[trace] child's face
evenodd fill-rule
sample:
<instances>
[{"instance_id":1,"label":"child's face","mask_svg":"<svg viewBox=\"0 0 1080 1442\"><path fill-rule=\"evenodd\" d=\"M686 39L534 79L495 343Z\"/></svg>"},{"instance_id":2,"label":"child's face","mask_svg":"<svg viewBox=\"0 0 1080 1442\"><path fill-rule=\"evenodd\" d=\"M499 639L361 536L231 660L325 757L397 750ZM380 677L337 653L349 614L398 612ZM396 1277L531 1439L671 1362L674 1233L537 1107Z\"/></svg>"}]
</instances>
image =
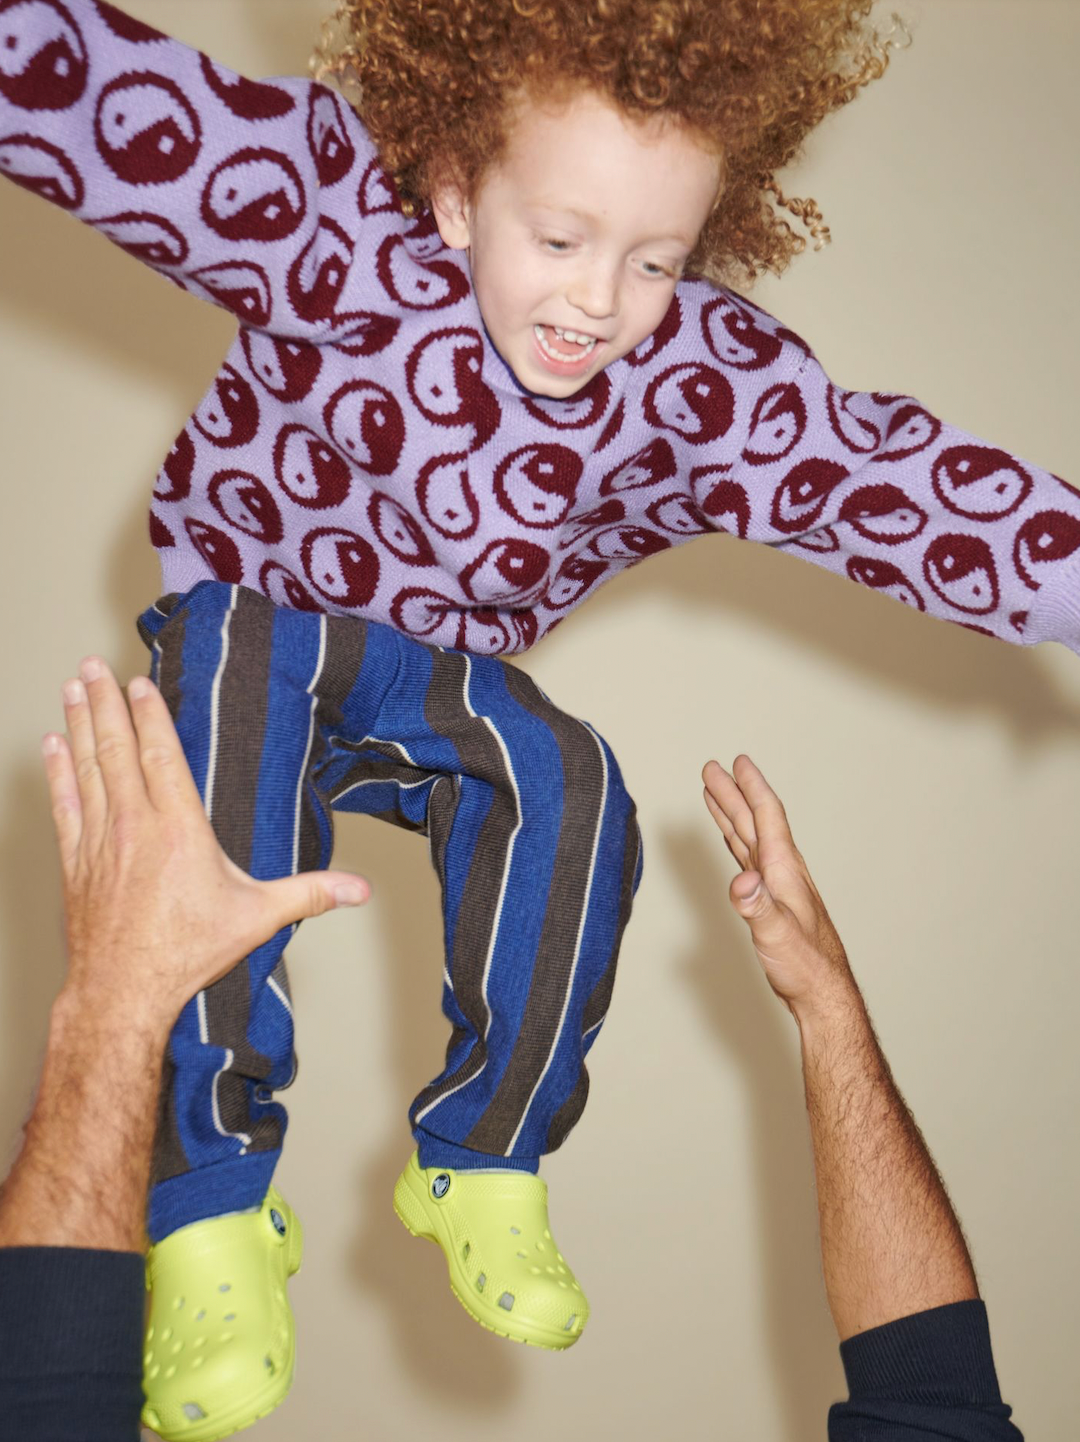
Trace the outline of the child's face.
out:
<instances>
[{"instance_id":1,"label":"child's face","mask_svg":"<svg viewBox=\"0 0 1080 1442\"><path fill-rule=\"evenodd\" d=\"M721 163L686 132L663 120L632 121L592 92L584 92L554 109L521 101L502 161L485 176L473 203L448 185L431 197L440 232L448 246L468 249L474 288L485 326L501 355L525 388L550 397L570 397L607 365L635 348L656 329L668 308L682 268L719 194ZM555 327L591 342L556 335Z\"/></svg>"}]
</instances>

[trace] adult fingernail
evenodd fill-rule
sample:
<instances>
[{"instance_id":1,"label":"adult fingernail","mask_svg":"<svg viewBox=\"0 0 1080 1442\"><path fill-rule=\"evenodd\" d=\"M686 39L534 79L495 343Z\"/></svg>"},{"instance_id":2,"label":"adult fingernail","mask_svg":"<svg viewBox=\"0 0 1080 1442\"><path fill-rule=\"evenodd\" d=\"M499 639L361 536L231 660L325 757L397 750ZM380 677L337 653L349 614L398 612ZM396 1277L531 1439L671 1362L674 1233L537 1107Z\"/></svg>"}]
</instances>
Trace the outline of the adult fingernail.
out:
<instances>
[{"instance_id":1,"label":"adult fingernail","mask_svg":"<svg viewBox=\"0 0 1080 1442\"><path fill-rule=\"evenodd\" d=\"M744 902L749 903L757 899L761 891L760 881L749 894L744 898Z\"/></svg>"},{"instance_id":2,"label":"adult fingernail","mask_svg":"<svg viewBox=\"0 0 1080 1442\"><path fill-rule=\"evenodd\" d=\"M49 733L44 736L42 740L41 747L43 754L47 756L55 754L60 748L60 738L54 733Z\"/></svg>"},{"instance_id":3,"label":"adult fingernail","mask_svg":"<svg viewBox=\"0 0 1080 1442\"><path fill-rule=\"evenodd\" d=\"M63 689L63 697L66 704L71 705L78 704L86 699L85 688L80 680L72 679L65 683Z\"/></svg>"},{"instance_id":4,"label":"adult fingernail","mask_svg":"<svg viewBox=\"0 0 1080 1442\"><path fill-rule=\"evenodd\" d=\"M360 905L366 898L366 893L362 887L356 884L341 884L334 888L334 895L338 905Z\"/></svg>"},{"instance_id":5,"label":"adult fingernail","mask_svg":"<svg viewBox=\"0 0 1080 1442\"><path fill-rule=\"evenodd\" d=\"M150 681L144 677L139 676L132 679L128 685L128 692L130 697L135 700L141 699L150 693L151 685Z\"/></svg>"},{"instance_id":6,"label":"adult fingernail","mask_svg":"<svg viewBox=\"0 0 1080 1442\"><path fill-rule=\"evenodd\" d=\"M103 674L104 668L101 662L96 657L89 657L84 659L80 666L80 673L84 680L91 681L97 679Z\"/></svg>"}]
</instances>

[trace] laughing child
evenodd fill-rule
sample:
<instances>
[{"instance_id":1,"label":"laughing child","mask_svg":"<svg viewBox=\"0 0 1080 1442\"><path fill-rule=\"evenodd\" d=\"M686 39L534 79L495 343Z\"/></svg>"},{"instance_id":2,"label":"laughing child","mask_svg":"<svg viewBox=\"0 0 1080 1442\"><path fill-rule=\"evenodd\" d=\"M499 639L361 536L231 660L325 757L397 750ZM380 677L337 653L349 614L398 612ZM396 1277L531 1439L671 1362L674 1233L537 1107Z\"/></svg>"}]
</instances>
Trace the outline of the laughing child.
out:
<instances>
[{"instance_id":1,"label":"laughing child","mask_svg":"<svg viewBox=\"0 0 1080 1442\"><path fill-rule=\"evenodd\" d=\"M0 171L91 224L186 291L231 310L240 326L218 375L166 458L155 488L149 530L162 562L164 595L139 620L212 823L232 859L259 878L327 864L334 809L362 811L426 834L442 890L446 949L441 1003L452 1028L444 1066L410 1107L415 1151L394 1191L400 1219L444 1249L455 1294L482 1325L517 1340L562 1349L582 1335L589 1304L551 1236L539 1158L563 1143L587 1101L586 1056L605 1017L642 857L634 810L607 744L500 657L530 647L614 573L707 531L769 543L940 618L1019 644L1055 638L1080 651L1080 494L1053 476L948 426L906 395L851 393L829 382L808 344L727 285L785 265L803 245L779 209L828 237L814 203L785 200L774 179L816 125L884 71L889 51L861 0L484 0L357 0L342 7L345 38L322 66L355 86L355 104L307 79L249 82L99 0L0 0ZM167 1438L218 1439L275 1407L291 1383L295 1339L285 1280L300 1265L301 1228L271 1181L287 1119L274 1094L295 1072L284 932L187 1006L170 1044L149 1211L151 1297L144 1420Z\"/></svg>"}]
</instances>

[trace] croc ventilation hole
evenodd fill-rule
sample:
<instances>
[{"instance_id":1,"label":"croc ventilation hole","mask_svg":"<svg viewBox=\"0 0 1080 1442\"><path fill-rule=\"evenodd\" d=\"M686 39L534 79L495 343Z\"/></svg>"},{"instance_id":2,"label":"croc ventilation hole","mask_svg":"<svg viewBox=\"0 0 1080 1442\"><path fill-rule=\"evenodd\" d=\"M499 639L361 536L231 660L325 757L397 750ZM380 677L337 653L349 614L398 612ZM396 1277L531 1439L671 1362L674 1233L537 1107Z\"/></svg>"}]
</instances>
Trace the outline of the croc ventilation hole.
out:
<instances>
[{"instance_id":1,"label":"croc ventilation hole","mask_svg":"<svg viewBox=\"0 0 1080 1442\"><path fill-rule=\"evenodd\" d=\"M222 1293L228 1293L231 1289L231 1284L226 1282L219 1285L218 1290Z\"/></svg>"},{"instance_id":2,"label":"croc ventilation hole","mask_svg":"<svg viewBox=\"0 0 1080 1442\"><path fill-rule=\"evenodd\" d=\"M268 1373L272 1376L276 1374L276 1367L272 1358L268 1355L264 1357L264 1365Z\"/></svg>"},{"instance_id":3,"label":"croc ventilation hole","mask_svg":"<svg viewBox=\"0 0 1080 1442\"><path fill-rule=\"evenodd\" d=\"M182 1410L186 1418L191 1421L196 1421L205 1418L207 1414L199 1404L194 1402L189 1402L182 1405Z\"/></svg>"},{"instance_id":4,"label":"croc ventilation hole","mask_svg":"<svg viewBox=\"0 0 1080 1442\"><path fill-rule=\"evenodd\" d=\"M572 1314L569 1318L564 1327L563 1331L569 1331L575 1328L575 1324L577 1323L577 1314Z\"/></svg>"},{"instance_id":5,"label":"croc ventilation hole","mask_svg":"<svg viewBox=\"0 0 1080 1442\"><path fill-rule=\"evenodd\" d=\"M524 1251L519 1250L515 1255L519 1258L527 1260L528 1254Z\"/></svg>"},{"instance_id":6,"label":"croc ventilation hole","mask_svg":"<svg viewBox=\"0 0 1080 1442\"><path fill-rule=\"evenodd\" d=\"M467 1261L471 1251L471 1244L467 1241L463 1245L462 1255L463 1261Z\"/></svg>"},{"instance_id":7,"label":"croc ventilation hole","mask_svg":"<svg viewBox=\"0 0 1080 1442\"><path fill-rule=\"evenodd\" d=\"M486 1274L480 1273L477 1278L476 1285L478 1291L483 1291L486 1283Z\"/></svg>"},{"instance_id":8,"label":"croc ventilation hole","mask_svg":"<svg viewBox=\"0 0 1080 1442\"><path fill-rule=\"evenodd\" d=\"M511 1225L510 1230L511 1234L516 1235L520 1235L520 1228Z\"/></svg>"},{"instance_id":9,"label":"croc ventilation hole","mask_svg":"<svg viewBox=\"0 0 1080 1442\"><path fill-rule=\"evenodd\" d=\"M185 1298L181 1296L174 1299L173 1304L172 1303L174 1310L181 1310L185 1304Z\"/></svg>"},{"instance_id":10,"label":"croc ventilation hole","mask_svg":"<svg viewBox=\"0 0 1080 1442\"><path fill-rule=\"evenodd\" d=\"M498 1305L509 1312L513 1307L515 1298L513 1293L508 1292L504 1292L500 1297L498 1301Z\"/></svg>"}]
</instances>

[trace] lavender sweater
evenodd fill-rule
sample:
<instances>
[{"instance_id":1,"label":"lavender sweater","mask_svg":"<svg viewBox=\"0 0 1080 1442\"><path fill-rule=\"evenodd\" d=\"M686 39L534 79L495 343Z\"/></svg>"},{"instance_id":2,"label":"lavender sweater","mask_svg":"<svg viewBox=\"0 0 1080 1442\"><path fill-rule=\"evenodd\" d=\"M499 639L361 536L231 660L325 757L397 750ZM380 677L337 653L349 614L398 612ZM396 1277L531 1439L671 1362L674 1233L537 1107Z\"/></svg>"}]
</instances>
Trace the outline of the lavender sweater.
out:
<instances>
[{"instance_id":1,"label":"lavender sweater","mask_svg":"<svg viewBox=\"0 0 1080 1442\"><path fill-rule=\"evenodd\" d=\"M487 654L525 650L612 575L654 553L711 530L774 545L928 613L1019 644L1054 638L1080 652L1080 494L1061 480L942 423L911 397L847 392L830 383L806 343L745 299L701 281L683 281L659 330L568 400L548 400L522 389L486 337L463 253L445 250L429 216L407 220L360 119L333 91L299 78L252 83L97 0L0 0L0 171L92 225L189 292L233 311L239 333L208 393L173 446L158 477L149 524L169 592L211 577L259 589L280 605L371 617L431 643Z\"/></svg>"}]
</instances>

